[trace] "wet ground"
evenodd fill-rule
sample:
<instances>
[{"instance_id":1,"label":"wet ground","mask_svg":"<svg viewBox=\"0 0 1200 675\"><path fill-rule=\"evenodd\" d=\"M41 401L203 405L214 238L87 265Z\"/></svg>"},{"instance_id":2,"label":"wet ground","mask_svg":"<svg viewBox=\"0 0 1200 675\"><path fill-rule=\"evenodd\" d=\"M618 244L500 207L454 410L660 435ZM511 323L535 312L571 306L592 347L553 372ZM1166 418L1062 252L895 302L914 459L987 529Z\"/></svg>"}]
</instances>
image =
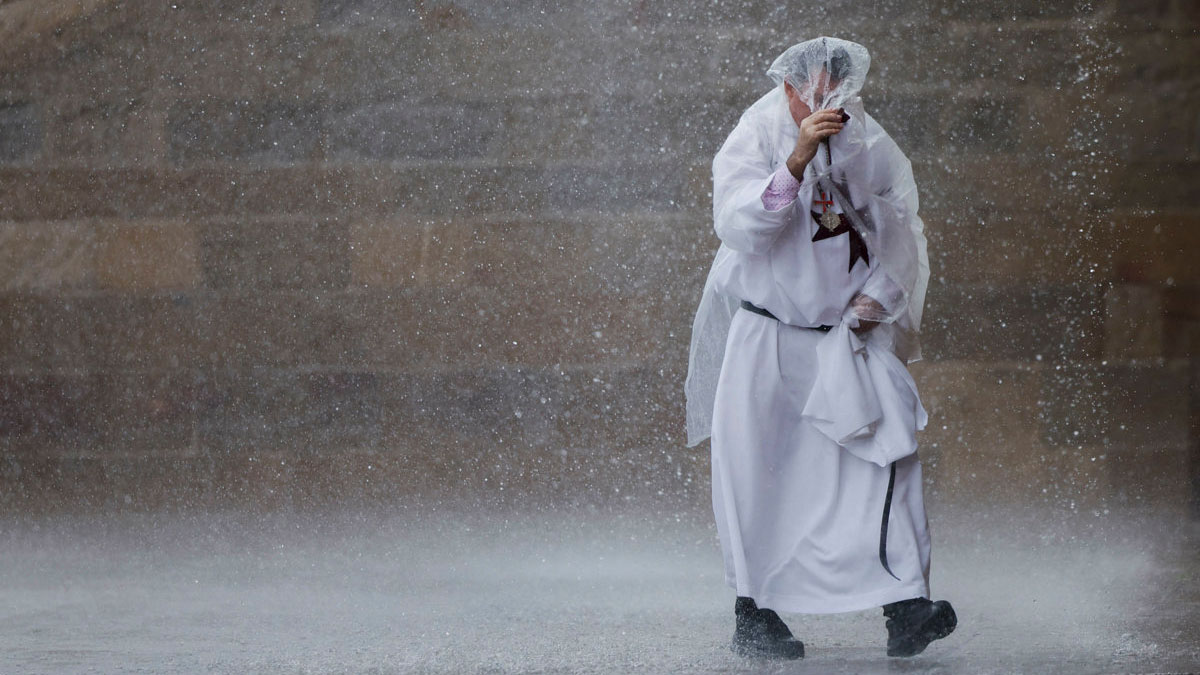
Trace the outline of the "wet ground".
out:
<instances>
[{"instance_id":1,"label":"wet ground","mask_svg":"<svg viewBox=\"0 0 1200 675\"><path fill-rule=\"evenodd\" d=\"M931 514L933 596L952 600L961 621L957 631L913 659L894 659L884 655L886 631L880 610L830 615L783 615L809 652L802 662L766 663L741 660L729 653L734 593L723 585L719 549L709 513L645 507L621 511L580 508L529 513L460 509L398 509L393 513L136 515L0 520L0 673L506 673L749 672L942 673L1136 673L1200 671L1200 527L1176 516L987 511Z\"/></svg>"}]
</instances>

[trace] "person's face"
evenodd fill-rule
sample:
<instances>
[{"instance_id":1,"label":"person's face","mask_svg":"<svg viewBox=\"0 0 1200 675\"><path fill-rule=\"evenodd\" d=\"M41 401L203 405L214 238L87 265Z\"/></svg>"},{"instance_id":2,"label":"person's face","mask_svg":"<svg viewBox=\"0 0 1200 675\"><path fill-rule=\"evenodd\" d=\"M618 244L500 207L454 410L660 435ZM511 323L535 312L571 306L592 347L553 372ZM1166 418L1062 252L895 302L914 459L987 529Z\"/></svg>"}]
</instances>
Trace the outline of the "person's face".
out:
<instances>
[{"instance_id":1,"label":"person's face","mask_svg":"<svg viewBox=\"0 0 1200 675\"><path fill-rule=\"evenodd\" d=\"M836 89L840 82L830 78L830 73L826 69L822 68L817 72L812 73L801 91L797 91L790 83L785 81L785 90L788 100L789 110L798 127L802 120L810 116L813 112L806 100L812 100L818 106L830 92Z\"/></svg>"}]
</instances>

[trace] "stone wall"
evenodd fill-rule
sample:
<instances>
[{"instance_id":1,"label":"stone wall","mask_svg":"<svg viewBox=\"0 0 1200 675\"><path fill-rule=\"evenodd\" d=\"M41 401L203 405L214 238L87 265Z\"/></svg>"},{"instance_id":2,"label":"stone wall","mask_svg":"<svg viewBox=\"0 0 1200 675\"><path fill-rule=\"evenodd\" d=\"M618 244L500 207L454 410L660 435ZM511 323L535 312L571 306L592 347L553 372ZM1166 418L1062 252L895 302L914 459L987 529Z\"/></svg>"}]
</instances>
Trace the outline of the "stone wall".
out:
<instances>
[{"instance_id":1,"label":"stone wall","mask_svg":"<svg viewBox=\"0 0 1200 675\"><path fill-rule=\"evenodd\" d=\"M0 497L5 509L208 507L223 504L302 508L344 503L418 504L440 499L659 502L672 508L704 508L708 498L707 446L684 448L682 387L691 317L717 241L711 227L711 157L743 109L770 86L762 71L778 52L800 39L830 33L865 43L874 57L864 99L914 162L933 267L925 318L925 360L911 365L932 420L921 438L930 503L1036 503L1071 510L1133 505L1182 510L1200 491L1198 374L1200 211L1199 13L1185 0L1110 0L1092 3L979 2L542 2L323 0L146 3L0 1Z\"/></svg>"}]
</instances>

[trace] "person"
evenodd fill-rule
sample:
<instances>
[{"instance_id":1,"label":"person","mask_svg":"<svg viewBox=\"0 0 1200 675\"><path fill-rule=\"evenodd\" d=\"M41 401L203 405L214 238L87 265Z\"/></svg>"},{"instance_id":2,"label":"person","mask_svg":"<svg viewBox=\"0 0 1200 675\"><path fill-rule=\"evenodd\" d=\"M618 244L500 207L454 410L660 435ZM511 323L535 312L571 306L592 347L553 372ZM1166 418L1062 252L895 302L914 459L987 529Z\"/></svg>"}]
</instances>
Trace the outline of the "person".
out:
<instances>
[{"instance_id":1,"label":"person","mask_svg":"<svg viewBox=\"0 0 1200 675\"><path fill-rule=\"evenodd\" d=\"M906 364L920 358L919 328L930 267L911 164L890 136L864 109L859 95L871 60L865 46L822 36L790 47L767 70L776 86L746 109L713 160L713 225L721 242L708 276L693 326L686 386L689 448L711 436L712 501L728 585L736 590L733 650L744 655L802 658L805 648L776 613L842 613L882 606L888 634L887 655L911 657L954 630L958 620L949 602L929 600L930 542L915 435L928 421Z\"/></svg>"}]
</instances>

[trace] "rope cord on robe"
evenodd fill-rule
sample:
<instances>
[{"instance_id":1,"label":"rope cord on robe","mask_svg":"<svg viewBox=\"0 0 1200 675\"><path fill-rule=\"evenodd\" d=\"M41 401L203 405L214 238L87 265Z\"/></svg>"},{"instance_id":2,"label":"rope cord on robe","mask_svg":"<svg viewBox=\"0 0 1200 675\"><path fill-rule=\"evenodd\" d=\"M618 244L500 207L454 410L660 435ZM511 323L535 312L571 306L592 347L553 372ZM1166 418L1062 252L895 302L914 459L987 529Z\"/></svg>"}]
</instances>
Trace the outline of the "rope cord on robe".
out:
<instances>
[{"instance_id":1,"label":"rope cord on robe","mask_svg":"<svg viewBox=\"0 0 1200 675\"><path fill-rule=\"evenodd\" d=\"M886 547L888 523L890 514L890 508L895 481L896 467L894 460L891 464L891 468L889 480L883 511L880 537L879 552L879 558L885 570L895 579L900 580L890 569L887 559Z\"/></svg>"}]
</instances>

